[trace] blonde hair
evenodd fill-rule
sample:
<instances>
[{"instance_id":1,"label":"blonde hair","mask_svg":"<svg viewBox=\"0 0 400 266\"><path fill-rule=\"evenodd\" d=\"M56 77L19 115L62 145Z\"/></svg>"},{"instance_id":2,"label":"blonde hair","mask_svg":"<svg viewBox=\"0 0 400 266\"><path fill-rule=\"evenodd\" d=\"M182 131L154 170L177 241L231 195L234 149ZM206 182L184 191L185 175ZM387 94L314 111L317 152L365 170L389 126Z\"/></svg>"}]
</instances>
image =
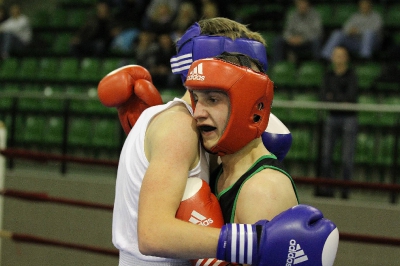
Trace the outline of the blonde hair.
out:
<instances>
[{"instance_id":1,"label":"blonde hair","mask_svg":"<svg viewBox=\"0 0 400 266\"><path fill-rule=\"evenodd\" d=\"M266 47L266 42L260 33L249 30L246 25L240 23L227 18L221 17L214 17L216 18L203 19L198 22L200 26L201 30L201 34L208 35L212 35L223 36L228 37L232 39L241 38L246 38L254 40L260 42Z\"/></svg>"}]
</instances>

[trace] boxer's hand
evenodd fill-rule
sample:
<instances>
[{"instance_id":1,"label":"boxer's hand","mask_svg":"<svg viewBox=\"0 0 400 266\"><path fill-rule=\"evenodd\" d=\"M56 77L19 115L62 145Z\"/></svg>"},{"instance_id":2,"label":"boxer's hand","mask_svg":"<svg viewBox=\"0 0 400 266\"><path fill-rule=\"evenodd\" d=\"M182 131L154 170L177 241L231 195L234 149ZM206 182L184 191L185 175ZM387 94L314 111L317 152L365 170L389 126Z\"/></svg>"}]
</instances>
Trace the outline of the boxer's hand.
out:
<instances>
[{"instance_id":1,"label":"boxer's hand","mask_svg":"<svg viewBox=\"0 0 400 266\"><path fill-rule=\"evenodd\" d=\"M99 98L102 104L108 107L117 107L120 122L126 134L128 134L130 130L136 122L141 113L147 108L151 106L162 104L162 98L158 91L152 83L152 79L150 73L144 68L138 65L128 65L115 70L106 75L98 84L98 92Z\"/></svg>"},{"instance_id":2,"label":"boxer's hand","mask_svg":"<svg viewBox=\"0 0 400 266\"><path fill-rule=\"evenodd\" d=\"M292 143L292 136L288 128L274 115L271 112L270 114L268 126L262 134L262 140L264 145L267 149L269 151L275 155L280 162L284 159L290 148Z\"/></svg>"},{"instance_id":3,"label":"boxer's hand","mask_svg":"<svg viewBox=\"0 0 400 266\"><path fill-rule=\"evenodd\" d=\"M256 266L266 266L293 265L301 263L301 266L329 266L333 265L335 259L338 246L339 236L338 230L334 223L323 217L323 214L317 209L313 207L305 205L297 205L278 215L270 221L263 220L253 225L247 224L227 224L223 226L221 232L217 250L217 258L222 260L248 264Z\"/></svg>"},{"instance_id":4,"label":"boxer's hand","mask_svg":"<svg viewBox=\"0 0 400 266\"><path fill-rule=\"evenodd\" d=\"M224 224L222 212L218 201L215 195L211 193L209 185L203 180L199 178L189 178L185 190L180 206L176 214L176 218L196 224L204 226L209 226L217 228L221 228ZM209 259L200 259L191 261L193 266L200 266L204 265L211 266L215 265L224 266L230 264L216 259L211 258Z\"/></svg>"}]
</instances>

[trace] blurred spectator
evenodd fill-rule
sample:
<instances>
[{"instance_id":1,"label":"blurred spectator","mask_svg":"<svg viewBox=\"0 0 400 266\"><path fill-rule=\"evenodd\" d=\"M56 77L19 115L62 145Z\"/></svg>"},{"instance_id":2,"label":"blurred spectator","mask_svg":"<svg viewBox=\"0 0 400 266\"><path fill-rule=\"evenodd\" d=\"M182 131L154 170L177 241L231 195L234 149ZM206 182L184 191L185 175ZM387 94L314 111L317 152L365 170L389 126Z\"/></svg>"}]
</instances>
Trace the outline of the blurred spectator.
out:
<instances>
[{"instance_id":1,"label":"blurred spectator","mask_svg":"<svg viewBox=\"0 0 400 266\"><path fill-rule=\"evenodd\" d=\"M381 15L377 12L373 10L372 0L358 0L359 10L355 13L344 23L342 30L334 30L330 36L322 51L322 57L328 61L335 46L340 45L345 46L351 52L358 53L361 58L367 59L372 57L374 51L378 49L381 45L382 39L382 35L383 21Z\"/></svg>"},{"instance_id":2,"label":"blurred spectator","mask_svg":"<svg viewBox=\"0 0 400 266\"><path fill-rule=\"evenodd\" d=\"M107 53L110 45L113 38L112 32L112 28L116 26L115 22L113 20L111 11L110 7L106 1L98 1L95 6L95 12L94 16L90 17L86 22L79 30L71 40L71 51L74 55L79 57L90 56L99 56L103 55Z\"/></svg>"},{"instance_id":3,"label":"blurred spectator","mask_svg":"<svg viewBox=\"0 0 400 266\"><path fill-rule=\"evenodd\" d=\"M195 5L197 13L201 16L198 18L202 19L205 14L206 18L219 16L220 17L232 18L232 14L231 8L226 8L228 7L233 3L227 0L193 0L189 2L191 2Z\"/></svg>"},{"instance_id":4,"label":"blurred spectator","mask_svg":"<svg viewBox=\"0 0 400 266\"><path fill-rule=\"evenodd\" d=\"M110 5L113 10L114 16L117 21L121 24L124 29L131 28L136 28L136 29L140 28L141 19L145 13L146 4L144 0L109 0Z\"/></svg>"},{"instance_id":5,"label":"blurred spectator","mask_svg":"<svg viewBox=\"0 0 400 266\"><path fill-rule=\"evenodd\" d=\"M172 29L172 23L178 11L180 0L152 0L147 7L146 12L143 19L142 28L145 30L154 32L159 34L164 33L170 32Z\"/></svg>"},{"instance_id":6,"label":"blurred spectator","mask_svg":"<svg viewBox=\"0 0 400 266\"><path fill-rule=\"evenodd\" d=\"M8 20L8 13L6 8L4 7L6 6L0 5L0 23L4 22L7 18Z\"/></svg>"},{"instance_id":7,"label":"blurred spectator","mask_svg":"<svg viewBox=\"0 0 400 266\"><path fill-rule=\"evenodd\" d=\"M332 178L339 174L339 170L335 173L332 160L335 146L338 138L342 137L342 151L341 155L342 171L343 180L351 180L353 172L353 164L356 145L356 137L358 128L357 113L354 111L331 110L325 120L323 129L321 163L321 176L325 178ZM325 74L321 90L320 97L320 101L343 103L356 103L358 96L358 84L356 72L349 66L349 54L346 48L338 46L335 47L331 56L332 69ZM317 191L317 195L333 197L333 190L329 187L320 187ZM348 198L348 193L347 189L342 189L342 198Z\"/></svg>"},{"instance_id":8,"label":"blurred spectator","mask_svg":"<svg viewBox=\"0 0 400 266\"><path fill-rule=\"evenodd\" d=\"M166 34L160 34L157 39L158 41L158 46L155 52L155 61L153 66L149 70L152 76L154 85L161 88L164 87L169 87L169 88L181 85L181 80L179 76L172 73L170 61L171 57L176 54L175 46L173 41L170 35L165 33Z\"/></svg>"},{"instance_id":9,"label":"blurred spectator","mask_svg":"<svg viewBox=\"0 0 400 266\"><path fill-rule=\"evenodd\" d=\"M3 21L0 25L0 45L1 53L0 55L2 59L9 57L12 52L17 52L21 51L25 49L30 45L32 38L32 30L29 19L27 16L22 13L21 8L18 4L14 4L10 6L9 11L10 17Z\"/></svg>"},{"instance_id":10,"label":"blurred spectator","mask_svg":"<svg viewBox=\"0 0 400 266\"><path fill-rule=\"evenodd\" d=\"M172 37L174 41L178 40L183 34L192 24L198 20L196 9L193 3L185 1L180 4L178 10L177 15L172 24Z\"/></svg>"},{"instance_id":11,"label":"blurred spectator","mask_svg":"<svg viewBox=\"0 0 400 266\"><path fill-rule=\"evenodd\" d=\"M139 34L139 30L136 28L130 27L132 28L127 28L125 27L121 24L117 24L117 25L113 27L111 32L112 32L113 39L110 47L110 51L113 53L120 53L124 54L132 52L134 43L137 38Z\"/></svg>"},{"instance_id":12,"label":"blurred spectator","mask_svg":"<svg viewBox=\"0 0 400 266\"><path fill-rule=\"evenodd\" d=\"M139 34L137 40L135 41L133 49L135 56L134 56L137 62L137 64L142 66L149 70L153 68L155 66L156 62L156 54L158 47L158 45L156 41L156 34L152 32L144 30L142 30Z\"/></svg>"},{"instance_id":13,"label":"blurred spectator","mask_svg":"<svg viewBox=\"0 0 400 266\"><path fill-rule=\"evenodd\" d=\"M295 10L291 11L287 16L282 36L278 36L274 41L273 54L273 63L276 63L285 60L296 62L300 54L307 55L311 50L312 54L312 57L316 59L319 58L320 48L322 38L323 28L321 17L318 11L313 7L311 5L309 0L294 0L295 4Z\"/></svg>"},{"instance_id":14,"label":"blurred spectator","mask_svg":"<svg viewBox=\"0 0 400 266\"><path fill-rule=\"evenodd\" d=\"M215 2L211 1L205 1L203 0L202 11L201 15L201 19L205 19L214 18L219 16L219 10L218 6Z\"/></svg>"}]
</instances>

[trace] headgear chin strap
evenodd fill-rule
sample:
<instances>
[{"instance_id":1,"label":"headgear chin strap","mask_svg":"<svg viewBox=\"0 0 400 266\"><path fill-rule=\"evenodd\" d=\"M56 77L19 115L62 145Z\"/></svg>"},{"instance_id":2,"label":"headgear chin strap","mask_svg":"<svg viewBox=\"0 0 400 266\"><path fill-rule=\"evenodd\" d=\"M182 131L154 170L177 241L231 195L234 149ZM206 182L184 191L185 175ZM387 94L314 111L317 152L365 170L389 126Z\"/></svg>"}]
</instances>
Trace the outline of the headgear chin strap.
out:
<instances>
[{"instance_id":1,"label":"headgear chin strap","mask_svg":"<svg viewBox=\"0 0 400 266\"><path fill-rule=\"evenodd\" d=\"M221 156L237 152L254 139L258 138L265 130L268 124L271 106L273 98L273 83L266 74L260 72L256 72L247 67L236 65L218 58L209 58L195 61L192 65L189 70L190 71L185 84L189 91L198 90L220 90L226 93L230 100L230 116L226 127L220 139L216 145L208 150ZM194 100L191 93L193 110L195 108Z\"/></svg>"},{"instance_id":2,"label":"headgear chin strap","mask_svg":"<svg viewBox=\"0 0 400 266\"><path fill-rule=\"evenodd\" d=\"M177 55L173 56L170 61L173 74L180 74L183 82L185 82L190 65L196 60L206 58L213 57L221 54L224 52L236 52L244 54L258 60L262 65L265 73L268 65L267 62L267 54L265 46L261 42L246 38L238 38L234 40L230 38L222 36L201 35L201 30L199 25L197 22L193 24L177 42Z\"/></svg>"}]
</instances>

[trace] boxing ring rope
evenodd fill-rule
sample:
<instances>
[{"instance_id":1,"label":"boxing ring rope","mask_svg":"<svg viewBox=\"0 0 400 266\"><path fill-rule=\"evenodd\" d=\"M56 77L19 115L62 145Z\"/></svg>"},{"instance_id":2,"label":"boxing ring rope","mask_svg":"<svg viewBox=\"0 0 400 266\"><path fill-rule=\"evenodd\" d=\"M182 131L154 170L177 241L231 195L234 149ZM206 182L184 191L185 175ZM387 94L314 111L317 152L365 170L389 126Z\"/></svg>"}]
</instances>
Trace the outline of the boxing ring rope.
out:
<instances>
[{"instance_id":1,"label":"boxing ring rope","mask_svg":"<svg viewBox=\"0 0 400 266\"><path fill-rule=\"evenodd\" d=\"M38 244L43 245L55 246L72 249L83 251L87 251L93 253L98 253L104 255L115 256L119 256L119 250L108 249L100 247L70 243L65 242L41 237L28 234L16 233L9 231L0 230L0 238L10 239L17 242L21 242Z\"/></svg>"}]
</instances>

